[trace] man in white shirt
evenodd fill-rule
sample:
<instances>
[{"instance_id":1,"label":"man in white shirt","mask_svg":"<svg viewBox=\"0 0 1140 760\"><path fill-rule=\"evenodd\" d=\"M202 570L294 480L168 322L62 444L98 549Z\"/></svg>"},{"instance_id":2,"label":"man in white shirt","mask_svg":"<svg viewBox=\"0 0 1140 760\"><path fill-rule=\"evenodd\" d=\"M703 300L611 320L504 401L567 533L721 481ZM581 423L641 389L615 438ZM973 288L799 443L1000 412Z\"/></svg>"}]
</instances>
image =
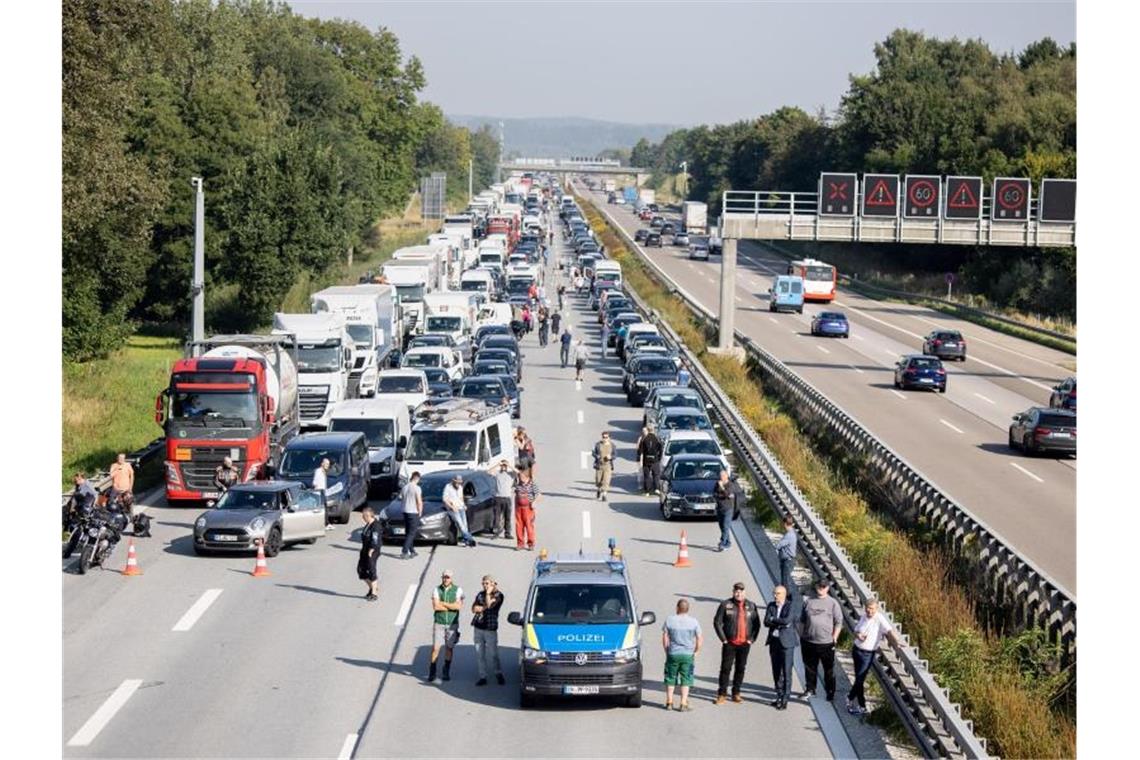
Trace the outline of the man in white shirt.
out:
<instances>
[{"instance_id":1,"label":"man in white shirt","mask_svg":"<svg viewBox=\"0 0 1140 760\"><path fill-rule=\"evenodd\" d=\"M463 497L463 481L461 476L457 474L452 479L450 484L443 489L442 499L449 517L454 522L462 540L466 546L473 547L477 545L468 529L465 501Z\"/></svg>"},{"instance_id":2,"label":"man in white shirt","mask_svg":"<svg viewBox=\"0 0 1140 760\"><path fill-rule=\"evenodd\" d=\"M327 458L322 458L319 466L314 472L312 480L312 489L327 495L327 474L331 466L331 461ZM333 527L329 520L328 510L326 507L325 516L325 531L333 530Z\"/></svg>"},{"instance_id":3,"label":"man in white shirt","mask_svg":"<svg viewBox=\"0 0 1140 760\"><path fill-rule=\"evenodd\" d=\"M884 637L897 646L899 642L899 638L890 622L878 608L877 598L871 597L866 600L863 614L855 625L852 653L855 670L855 680L847 696L847 711L854 715L860 715L866 712L866 703L864 693L864 683L873 663L875 655Z\"/></svg>"}]
</instances>

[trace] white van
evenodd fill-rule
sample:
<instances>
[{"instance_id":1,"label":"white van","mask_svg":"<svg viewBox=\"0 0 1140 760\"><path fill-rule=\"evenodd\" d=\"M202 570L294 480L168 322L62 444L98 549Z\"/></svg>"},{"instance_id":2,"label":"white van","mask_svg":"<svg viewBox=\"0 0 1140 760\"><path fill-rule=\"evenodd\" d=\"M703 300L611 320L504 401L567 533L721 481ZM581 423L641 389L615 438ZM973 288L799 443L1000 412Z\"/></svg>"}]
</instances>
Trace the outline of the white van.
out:
<instances>
[{"instance_id":1,"label":"white van","mask_svg":"<svg viewBox=\"0 0 1140 760\"><path fill-rule=\"evenodd\" d=\"M429 382L425 373L422 369L392 369L382 371L378 374L376 399L402 403L410 413L429 397Z\"/></svg>"},{"instance_id":2,"label":"white van","mask_svg":"<svg viewBox=\"0 0 1140 760\"><path fill-rule=\"evenodd\" d=\"M620 289L623 284L623 278L620 264L618 262L606 259L601 259L594 264L595 279L610 280L614 281L616 287Z\"/></svg>"},{"instance_id":3,"label":"white van","mask_svg":"<svg viewBox=\"0 0 1140 760\"><path fill-rule=\"evenodd\" d=\"M506 258L504 253L505 248L495 245L487 245L485 244L479 247L478 266L483 267L495 266L501 270L505 268Z\"/></svg>"},{"instance_id":4,"label":"white van","mask_svg":"<svg viewBox=\"0 0 1140 760\"><path fill-rule=\"evenodd\" d=\"M458 398L426 404L418 409L412 420L412 431L401 467L401 477L406 480L415 471L425 474L442 470L468 468L496 472L500 461L505 459L513 466L517 457L509 405L490 406L482 400Z\"/></svg>"},{"instance_id":5,"label":"white van","mask_svg":"<svg viewBox=\"0 0 1140 760\"><path fill-rule=\"evenodd\" d=\"M495 275L487 269L477 268L463 272L460 282L460 291L483 293L488 300L492 299L497 292Z\"/></svg>"},{"instance_id":6,"label":"white van","mask_svg":"<svg viewBox=\"0 0 1140 760\"><path fill-rule=\"evenodd\" d=\"M334 407L330 417L329 431L358 431L364 433L369 451L370 475L370 493L390 497L397 492L399 485L399 466L411 432L411 419L408 406L404 401L384 397L344 401Z\"/></svg>"}]
</instances>

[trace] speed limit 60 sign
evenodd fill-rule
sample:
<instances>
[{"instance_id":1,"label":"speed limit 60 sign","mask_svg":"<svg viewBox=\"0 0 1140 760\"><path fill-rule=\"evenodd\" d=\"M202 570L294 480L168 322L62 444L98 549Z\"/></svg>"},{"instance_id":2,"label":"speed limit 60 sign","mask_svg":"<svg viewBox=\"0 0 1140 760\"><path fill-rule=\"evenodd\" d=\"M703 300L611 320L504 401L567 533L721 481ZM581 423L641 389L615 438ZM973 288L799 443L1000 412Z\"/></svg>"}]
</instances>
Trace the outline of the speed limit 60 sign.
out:
<instances>
[{"instance_id":1,"label":"speed limit 60 sign","mask_svg":"<svg viewBox=\"0 0 1140 760\"><path fill-rule=\"evenodd\" d=\"M996 221L1024 221L1028 220L1030 185L1030 180L1026 178L995 178L993 185L993 192L991 204L991 220Z\"/></svg>"},{"instance_id":2,"label":"speed limit 60 sign","mask_svg":"<svg viewBox=\"0 0 1140 760\"><path fill-rule=\"evenodd\" d=\"M937 219L940 213L941 185L941 176L913 175L908 175L905 179L904 217L912 219Z\"/></svg>"}]
</instances>

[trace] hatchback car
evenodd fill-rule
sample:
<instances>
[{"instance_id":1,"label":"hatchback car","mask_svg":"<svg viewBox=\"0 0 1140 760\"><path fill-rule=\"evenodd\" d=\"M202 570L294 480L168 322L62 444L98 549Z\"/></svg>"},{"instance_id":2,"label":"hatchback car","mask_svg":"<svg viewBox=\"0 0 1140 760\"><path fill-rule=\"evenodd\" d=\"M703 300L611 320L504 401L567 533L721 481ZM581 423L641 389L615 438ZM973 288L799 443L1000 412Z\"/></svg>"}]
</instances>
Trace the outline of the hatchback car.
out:
<instances>
[{"instance_id":1,"label":"hatchback car","mask_svg":"<svg viewBox=\"0 0 1140 760\"><path fill-rule=\"evenodd\" d=\"M643 404L646 397L651 389L662 386L671 386L677 384L678 368L672 357L665 355L656 355L650 354L633 357L630 363L627 391L627 401L634 406L639 406Z\"/></svg>"},{"instance_id":2,"label":"hatchback car","mask_svg":"<svg viewBox=\"0 0 1140 760\"><path fill-rule=\"evenodd\" d=\"M509 361L503 359L489 358L480 358L473 363L470 377L488 375L507 374L511 374L511 365Z\"/></svg>"},{"instance_id":3,"label":"hatchback car","mask_svg":"<svg viewBox=\"0 0 1140 760\"><path fill-rule=\"evenodd\" d=\"M650 224L651 229L659 231L665 223L665 221L662 217L658 216L652 216Z\"/></svg>"},{"instance_id":4,"label":"hatchback car","mask_svg":"<svg viewBox=\"0 0 1140 760\"><path fill-rule=\"evenodd\" d=\"M936 356L941 359L956 359L965 362L966 356L966 343L960 332L948 330L934 330L925 337L922 349L923 354Z\"/></svg>"},{"instance_id":5,"label":"hatchback car","mask_svg":"<svg viewBox=\"0 0 1140 760\"><path fill-rule=\"evenodd\" d=\"M716 505L713 492L724 465L719 457L706 454L679 454L673 456L668 466L662 470L660 507L664 519L669 520L675 517L703 517L716 518Z\"/></svg>"},{"instance_id":6,"label":"hatchback car","mask_svg":"<svg viewBox=\"0 0 1140 760\"><path fill-rule=\"evenodd\" d=\"M648 394L644 406L643 426L663 427L662 422L662 417L664 410L672 408L685 408L703 413L707 405L700 393L691 387L675 385L655 388Z\"/></svg>"},{"instance_id":7,"label":"hatchback car","mask_svg":"<svg viewBox=\"0 0 1140 760\"><path fill-rule=\"evenodd\" d=\"M679 231L674 234L673 239L673 245L680 247L688 246L690 242L689 234L683 231Z\"/></svg>"},{"instance_id":8,"label":"hatchback car","mask_svg":"<svg viewBox=\"0 0 1140 760\"><path fill-rule=\"evenodd\" d=\"M635 233L634 240L639 243L645 241L646 237L650 234L650 230L645 228L640 228Z\"/></svg>"},{"instance_id":9,"label":"hatchback car","mask_svg":"<svg viewBox=\"0 0 1140 760\"><path fill-rule=\"evenodd\" d=\"M1052 390L1049 403L1050 407L1055 408L1068 409L1075 412L1077 407L1077 382L1075 377L1069 377L1061 383L1055 386Z\"/></svg>"},{"instance_id":10,"label":"hatchback car","mask_svg":"<svg viewBox=\"0 0 1140 760\"><path fill-rule=\"evenodd\" d=\"M652 232L646 236L644 245L647 247L663 247L662 235L656 232Z\"/></svg>"},{"instance_id":11,"label":"hatchback car","mask_svg":"<svg viewBox=\"0 0 1140 760\"><path fill-rule=\"evenodd\" d=\"M606 347L611 348L616 346L617 339L619 330L624 326L632 324L639 323L644 321L640 315L634 312L626 312L622 312L614 313L606 322L607 330Z\"/></svg>"},{"instance_id":12,"label":"hatchback car","mask_svg":"<svg viewBox=\"0 0 1140 760\"><path fill-rule=\"evenodd\" d=\"M920 355L908 355L900 358L894 367L894 386L899 389L918 388L930 388L945 393L947 385L947 374L939 358Z\"/></svg>"},{"instance_id":13,"label":"hatchback car","mask_svg":"<svg viewBox=\"0 0 1140 760\"><path fill-rule=\"evenodd\" d=\"M494 511L496 491L494 477L486 472L475 470L444 470L423 475L419 484L422 492L423 508L421 522L417 532L416 540L430 542L443 542L455 545L459 543L459 535L456 525L449 517L443 502L443 491L456 474L463 478L463 495L467 510L468 529L472 534L492 531L494 524ZM391 502L379 514L383 539L390 542L403 542L405 535L405 524L402 517L403 503L399 498Z\"/></svg>"},{"instance_id":14,"label":"hatchback car","mask_svg":"<svg viewBox=\"0 0 1140 760\"><path fill-rule=\"evenodd\" d=\"M509 374L515 376L517 380L521 381L521 367L518 362L518 354L513 352L506 348L490 347L485 347L479 351L475 361L497 360L502 361L507 363L509 367Z\"/></svg>"},{"instance_id":15,"label":"hatchback car","mask_svg":"<svg viewBox=\"0 0 1140 760\"><path fill-rule=\"evenodd\" d=\"M732 472L727 456L729 452L722 448L713 431L665 430L661 438L663 448L659 464L663 471L668 468L673 457L682 454L703 454L717 457L726 471Z\"/></svg>"},{"instance_id":16,"label":"hatchback car","mask_svg":"<svg viewBox=\"0 0 1140 760\"><path fill-rule=\"evenodd\" d=\"M830 336L849 338L849 324L845 315L841 312L821 312L813 316L811 324L811 335Z\"/></svg>"},{"instance_id":17,"label":"hatchback car","mask_svg":"<svg viewBox=\"0 0 1140 760\"><path fill-rule=\"evenodd\" d=\"M1009 429L1009 448L1019 449L1029 454L1051 451L1076 455L1076 411L1065 409L1033 407L1013 416Z\"/></svg>"},{"instance_id":18,"label":"hatchback car","mask_svg":"<svg viewBox=\"0 0 1140 760\"><path fill-rule=\"evenodd\" d=\"M496 406L502 403L510 403L512 408L512 417L518 418L519 414L515 402L508 390L506 385L498 375L478 375L465 378L457 383L454 395L461 398L472 398L484 400L490 405Z\"/></svg>"},{"instance_id":19,"label":"hatchback car","mask_svg":"<svg viewBox=\"0 0 1140 760\"><path fill-rule=\"evenodd\" d=\"M689 245L688 254L689 259L708 261L710 256L708 246L705 244L697 243Z\"/></svg>"},{"instance_id":20,"label":"hatchback car","mask_svg":"<svg viewBox=\"0 0 1140 760\"><path fill-rule=\"evenodd\" d=\"M283 546L300 542L312 544L325 533L325 503L323 494L303 488L303 484L295 481L282 480L265 483L242 483L229 488L211 508L196 519L193 534L193 548L196 554L203 555L215 552L256 551L259 542L263 542L265 554L270 557L276 556Z\"/></svg>"},{"instance_id":21,"label":"hatchback car","mask_svg":"<svg viewBox=\"0 0 1140 760\"><path fill-rule=\"evenodd\" d=\"M428 396L432 398L450 398L453 394L452 382L449 375L446 370L433 368L423 370L428 382Z\"/></svg>"},{"instance_id":22,"label":"hatchback car","mask_svg":"<svg viewBox=\"0 0 1140 760\"><path fill-rule=\"evenodd\" d=\"M661 226L660 233L663 235L674 235L676 231L675 225L671 222L666 222Z\"/></svg>"}]
</instances>

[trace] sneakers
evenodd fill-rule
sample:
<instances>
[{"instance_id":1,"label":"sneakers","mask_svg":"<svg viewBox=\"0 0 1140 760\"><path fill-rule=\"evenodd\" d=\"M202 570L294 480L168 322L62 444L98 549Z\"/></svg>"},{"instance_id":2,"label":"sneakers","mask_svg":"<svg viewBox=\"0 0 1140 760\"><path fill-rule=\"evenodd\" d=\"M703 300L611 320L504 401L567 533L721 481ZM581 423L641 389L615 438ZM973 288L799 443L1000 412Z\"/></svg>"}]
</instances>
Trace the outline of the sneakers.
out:
<instances>
[{"instance_id":1,"label":"sneakers","mask_svg":"<svg viewBox=\"0 0 1140 760\"><path fill-rule=\"evenodd\" d=\"M487 684L487 679L485 678L480 678L476 681L475 685L478 686L486 686Z\"/></svg>"},{"instance_id":2,"label":"sneakers","mask_svg":"<svg viewBox=\"0 0 1140 760\"><path fill-rule=\"evenodd\" d=\"M325 529L326 531L330 531L334 530L334 526L330 523L331 524L326 524Z\"/></svg>"},{"instance_id":3,"label":"sneakers","mask_svg":"<svg viewBox=\"0 0 1140 760\"><path fill-rule=\"evenodd\" d=\"M802 692L801 697L805 699L810 699L815 698L816 694L815 690L807 689Z\"/></svg>"},{"instance_id":4,"label":"sneakers","mask_svg":"<svg viewBox=\"0 0 1140 760\"><path fill-rule=\"evenodd\" d=\"M856 703L852 702L849 698L846 701L846 707L849 714L857 716L861 715L866 711Z\"/></svg>"},{"instance_id":5,"label":"sneakers","mask_svg":"<svg viewBox=\"0 0 1140 760\"><path fill-rule=\"evenodd\" d=\"M715 705L720 705L726 702L727 697L723 694L718 694L715 699L714 702Z\"/></svg>"},{"instance_id":6,"label":"sneakers","mask_svg":"<svg viewBox=\"0 0 1140 760\"><path fill-rule=\"evenodd\" d=\"M608 494L604 493L603 493L601 497L601 501L606 502L608 502Z\"/></svg>"},{"instance_id":7,"label":"sneakers","mask_svg":"<svg viewBox=\"0 0 1140 760\"><path fill-rule=\"evenodd\" d=\"M687 702L682 702L679 708L679 711L686 712L690 712L691 708Z\"/></svg>"},{"instance_id":8,"label":"sneakers","mask_svg":"<svg viewBox=\"0 0 1140 760\"><path fill-rule=\"evenodd\" d=\"M503 685L506 683L504 675L502 673L498 673L496 676L496 680L499 685Z\"/></svg>"},{"instance_id":9,"label":"sneakers","mask_svg":"<svg viewBox=\"0 0 1140 760\"><path fill-rule=\"evenodd\" d=\"M375 601L379 598L378 597L377 595L370 592L364 596L365 600L370 601Z\"/></svg>"}]
</instances>

